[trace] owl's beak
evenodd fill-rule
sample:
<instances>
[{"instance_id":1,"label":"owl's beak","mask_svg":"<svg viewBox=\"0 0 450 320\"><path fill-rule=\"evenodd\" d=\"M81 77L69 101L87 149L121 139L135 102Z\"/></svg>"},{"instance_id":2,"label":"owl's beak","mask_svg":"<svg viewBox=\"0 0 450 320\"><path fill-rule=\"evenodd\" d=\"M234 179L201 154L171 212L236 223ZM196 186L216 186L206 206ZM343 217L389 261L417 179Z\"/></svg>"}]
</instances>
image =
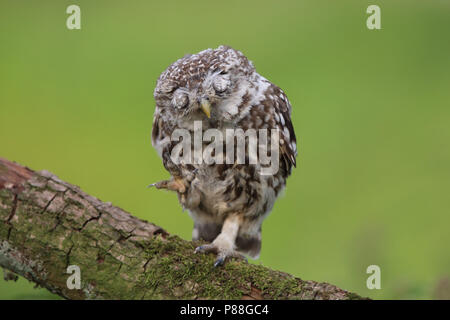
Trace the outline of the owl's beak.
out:
<instances>
[{"instance_id":1,"label":"owl's beak","mask_svg":"<svg viewBox=\"0 0 450 320\"><path fill-rule=\"evenodd\" d=\"M211 103L206 98L202 98L200 101L200 106L202 110L208 118L210 118L211 110Z\"/></svg>"}]
</instances>

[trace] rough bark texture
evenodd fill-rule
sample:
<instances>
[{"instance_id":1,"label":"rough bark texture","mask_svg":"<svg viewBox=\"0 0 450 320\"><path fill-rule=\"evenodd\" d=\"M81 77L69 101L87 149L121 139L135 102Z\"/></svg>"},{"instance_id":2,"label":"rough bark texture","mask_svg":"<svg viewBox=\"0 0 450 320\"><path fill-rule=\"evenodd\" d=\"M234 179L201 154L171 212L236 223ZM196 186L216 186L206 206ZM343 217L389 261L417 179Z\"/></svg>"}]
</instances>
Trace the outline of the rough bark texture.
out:
<instances>
[{"instance_id":1,"label":"rough bark texture","mask_svg":"<svg viewBox=\"0 0 450 320\"><path fill-rule=\"evenodd\" d=\"M188 242L168 233L158 226L141 220L120 209L82 192L78 187L62 181L54 175L46 171L37 172L0 158L0 266L24 277L67 299L361 299L358 295L346 291L329 284L302 280L285 273L271 270L263 266L249 264L242 261L231 261L223 267L213 268L213 255L194 255L194 249L199 243ZM69 276L66 272L68 265L77 265L81 271L81 289L68 289L66 282Z\"/></svg>"}]
</instances>

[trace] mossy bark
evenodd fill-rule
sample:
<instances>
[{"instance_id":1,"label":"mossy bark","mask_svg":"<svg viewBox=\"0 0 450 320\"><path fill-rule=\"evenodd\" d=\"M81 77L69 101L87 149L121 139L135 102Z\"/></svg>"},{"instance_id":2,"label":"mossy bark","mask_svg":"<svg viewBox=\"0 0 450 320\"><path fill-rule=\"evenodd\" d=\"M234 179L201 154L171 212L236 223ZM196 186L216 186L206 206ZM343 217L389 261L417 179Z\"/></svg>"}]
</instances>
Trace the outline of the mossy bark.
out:
<instances>
[{"instance_id":1,"label":"mossy bark","mask_svg":"<svg viewBox=\"0 0 450 320\"><path fill-rule=\"evenodd\" d=\"M361 299L358 295L346 291L329 284L302 280L285 273L271 270L259 265L253 265L240 261L230 261L223 267L213 268L213 255L194 255L194 249L199 243L189 242L169 234L160 227L137 218L119 208L103 202L85 193L75 186L62 181L54 175L46 171L37 172L0 158L0 266L20 275L67 299ZM81 271L81 289L68 289L67 280L70 275L66 273L68 265L77 265Z\"/></svg>"}]
</instances>

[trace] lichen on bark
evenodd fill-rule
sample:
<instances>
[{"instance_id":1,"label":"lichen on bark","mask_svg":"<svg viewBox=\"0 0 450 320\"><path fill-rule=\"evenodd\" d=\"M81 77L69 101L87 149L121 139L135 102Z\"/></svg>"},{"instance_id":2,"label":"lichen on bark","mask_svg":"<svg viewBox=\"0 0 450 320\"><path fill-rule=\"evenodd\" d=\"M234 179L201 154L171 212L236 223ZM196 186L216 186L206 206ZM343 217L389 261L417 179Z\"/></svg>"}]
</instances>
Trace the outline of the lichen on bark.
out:
<instances>
[{"instance_id":1,"label":"lichen on bark","mask_svg":"<svg viewBox=\"0 0 450 320\"><path fill-rule=\"evenodd\" d=\"M105 203L83 192L78 187L63 181L48 171L35 172L19 165L0 158L0 266L18 274L67 299L361 299L357 295L328 284L302 280L286 273L275 271L260 265L249 264L242 261L231 261L220 268L214 268L212 255L194 255L194 249L199 243L190 242L169 234L160 227L137 218L110 203ZM66 272L68 265L77 265L81 271L81 289L69 289L66 283L69 276Z\"/></svg>"}]
</instances>

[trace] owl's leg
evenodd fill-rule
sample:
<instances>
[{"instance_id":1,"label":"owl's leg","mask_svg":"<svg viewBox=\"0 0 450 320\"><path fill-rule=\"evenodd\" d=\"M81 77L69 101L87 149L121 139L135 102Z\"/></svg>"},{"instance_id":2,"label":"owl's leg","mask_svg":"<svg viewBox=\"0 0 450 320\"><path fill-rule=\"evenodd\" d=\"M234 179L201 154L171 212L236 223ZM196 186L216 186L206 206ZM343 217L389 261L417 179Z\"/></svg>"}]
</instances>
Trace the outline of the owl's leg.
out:
<instances>
[{"instance_id":1,"label":"owl's leg","mask_svg":"<svg viewBox=\"0 0 450 320\"><path fill-rule=\"evenodd\" d=\"M239 229L241 221L241 217L238 215L230 215L224 222L221 232L215 239L212 243L200 246L195 249L195 253L203 252L201 253L213 252L217 254L217 258L214 264L215 267L224 264L227 258L237 258L241 259L246 260L245 256L235 250L235 242Z\"/></svg>"},{"instance_id":2,"label":"owl's leg","mask_svg":"<svg viewBox=\"0 0 450 320\"><path fill-rule=\"evenodd\" d=\"M183 179L181 178L174 177L170 180L166 180L160 181L156 183L151 184L147 187L155 187L158 189L165 189L178 192L182 194L186 191L186 187Z\"/></svg>"}]
</instances>

